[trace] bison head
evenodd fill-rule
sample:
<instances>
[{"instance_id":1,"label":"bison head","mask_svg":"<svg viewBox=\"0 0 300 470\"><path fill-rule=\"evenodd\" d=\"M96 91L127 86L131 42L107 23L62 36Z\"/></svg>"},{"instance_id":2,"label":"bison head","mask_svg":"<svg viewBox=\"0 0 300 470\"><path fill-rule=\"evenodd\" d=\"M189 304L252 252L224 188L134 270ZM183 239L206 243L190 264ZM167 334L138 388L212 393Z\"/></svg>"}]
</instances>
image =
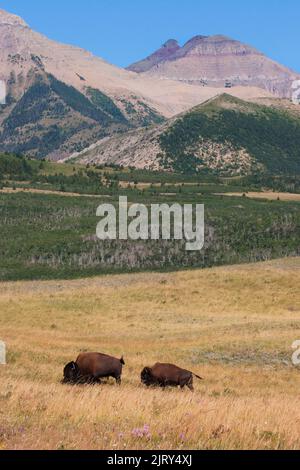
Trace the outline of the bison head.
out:
<instances>
[{"instance_id":1,"label":"bison head","mask_svg":"<svg viewBox=\"0 0 300 470\"><path fill-rule=\"evenodd\" d=\"M147 386L149 386L153 384L152 372L150 368L146 367L146 369L145 367L141 373L141 382Z\"/></svg>"},{"instance_id":2,"label":"bison head","mask_svg":"<svg viewBox=\"0 0 300 470\"><path fill-rule=\"evenodd\" d=\"M75 362L71 362L65 366L64 371L64 376L63 383L76 383L78 380L80 376L80 371L78 366Z\"/></svg>"}]
</instances>

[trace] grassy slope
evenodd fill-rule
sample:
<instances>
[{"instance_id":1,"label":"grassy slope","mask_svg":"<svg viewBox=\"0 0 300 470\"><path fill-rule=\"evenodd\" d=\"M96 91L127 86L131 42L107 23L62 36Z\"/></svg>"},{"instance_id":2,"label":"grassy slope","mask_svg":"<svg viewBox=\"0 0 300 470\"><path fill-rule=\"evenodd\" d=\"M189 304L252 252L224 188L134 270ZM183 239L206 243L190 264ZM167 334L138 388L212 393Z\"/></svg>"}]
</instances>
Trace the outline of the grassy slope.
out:
<instances>
[{"instance_id":1,"label":"grassy slope","mask_svg":"<svg viewBox=\"0 0 300 470\"><path fill-rule=\"evenodd\" d=\"M299 294L300 272L299 258L257 265L168 274L127 275L65 282L23 282L2 284L0 295L0 321L1 339L6 341L8 349L8 365L0 368L0 389L1 413L0 446L5 449L77 449L81 448L102 449L276 449L298 449L300 440L299 371L291 366L292 344L300 335L300 309ZM75 357L80 350L98 350L118 355L125 354L126 364L121 389L112 383L98 387L66 387L59 384L64 364ZM174 362L201 374L205 382L197 382L195 394L178 390L148 390L139 384L139 375L143 365L151 365L157 360ZM150 425L150 436L136 437L132 431Z\"/></svg>"},{"instance_id":2,"label":"grassy slope","mask_svg":"<svg viewBox=\"0 0 300 470\"><path fill-rule=\"evenodd\" d=\"M200 160L193 153L193 148L198 146L202 138L228 147L228 142L236 150L243 149L253 158L257 165L262 165L265 170L270 173L298 173L300 169L300 122L299 115L295 115L286 111L243 101L228 95L223 95L195 108L178 119L160 138L161 146L165 156L164 160L167 167L171 166L176 171L195 172ZM224 171L231 171L224 165Z\"/></svg>"},{"instance_id":3,"label":"grassy slope","mask_svg":"<svg viewBox=\"0 0 300 470\"><path fill-rule=\"evenodd\" d=\"M160 126L141 129L106 140L90 149L83 152L76 157L76 161L89 162L118 162L127 166L134 165L157 168L187 175L218 176L256 175L298 174L300 169L300 116L298 107L280 100L266 104L244 101L227 94L223 94L171 119Z\"/></svg>"}]
</instances>

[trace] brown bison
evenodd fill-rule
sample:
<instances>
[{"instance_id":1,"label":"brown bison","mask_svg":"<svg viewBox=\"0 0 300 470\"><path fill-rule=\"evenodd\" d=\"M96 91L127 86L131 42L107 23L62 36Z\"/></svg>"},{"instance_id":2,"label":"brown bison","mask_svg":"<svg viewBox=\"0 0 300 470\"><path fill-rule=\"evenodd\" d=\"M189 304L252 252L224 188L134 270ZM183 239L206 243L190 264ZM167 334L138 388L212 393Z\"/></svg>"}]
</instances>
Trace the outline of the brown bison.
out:
<instances>
[{"instance_id":1,"label":"brown bison","mask_svg":"<svg viewBox=\"0 0 300 470\"><path fill-rule=\"evenodd\" d=\"M165 364L157 363L151 368L148 367L144 368L141 374L141 382L147 386L155 385L157 386L164 387L171 386L176 387L180 386L182 389L186 386L192 391L194 391L193 382L193 375L200 380L204 380L201 377L189 371L180 368L175 365L169 364Z\"/></svg>"},{"instance_id":2,"label":"brown bison","mask_svg":"<svg viewBox=\"0 0 300 470\"><path fill-rule=\"evenodd\" d=\"M115 378L117 384L121 384L122 369L125 364L123 357L119 359L104 354L96 353L81 353L75 362L71 362L65 366L63 383L70 383L74 384L87 383L101 383L101 379L111 377Z\"/></svg>"}]
</instances>

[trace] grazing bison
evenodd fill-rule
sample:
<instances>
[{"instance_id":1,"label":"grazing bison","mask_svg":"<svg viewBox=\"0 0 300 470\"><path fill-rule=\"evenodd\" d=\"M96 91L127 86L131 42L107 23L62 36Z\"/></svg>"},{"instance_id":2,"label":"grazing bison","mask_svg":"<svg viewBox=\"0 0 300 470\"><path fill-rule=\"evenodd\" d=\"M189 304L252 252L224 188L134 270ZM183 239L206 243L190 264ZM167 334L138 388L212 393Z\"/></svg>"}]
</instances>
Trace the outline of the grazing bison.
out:
<instances>
[{"instance_id":1,"label":"grazing bison","mask_svg":"<svg viewBox=\"0 0 300 470\"><path fill-rule=\"evenodd\" d=\"M141 374L141 382L147 386L155 385L157 386L164 387L171 386L176 387L180 386L182 389L186 386L192 391L194 391L193 382L193 375L200 380L204 380L201 377L189 371L180 368L175 365L169 364L165 364L157 363L151 368L148 367L144 368Z\"/></svg>"},{"instance_id":2,"label":"grazing bison","mask_svg":"<svg viewBox=\"0 0 300 470\"><path fill-rule=\"evenodd\" d=\"M125 364L123 357L119 359L104 354L96 353L81 353L75 362L71 362L65 366L63 383L71 383L75 384L86 383L101 383L101 379L111 377L115 378L117 383L121 384L122 369Z\"/></svg>"}]
</instances>

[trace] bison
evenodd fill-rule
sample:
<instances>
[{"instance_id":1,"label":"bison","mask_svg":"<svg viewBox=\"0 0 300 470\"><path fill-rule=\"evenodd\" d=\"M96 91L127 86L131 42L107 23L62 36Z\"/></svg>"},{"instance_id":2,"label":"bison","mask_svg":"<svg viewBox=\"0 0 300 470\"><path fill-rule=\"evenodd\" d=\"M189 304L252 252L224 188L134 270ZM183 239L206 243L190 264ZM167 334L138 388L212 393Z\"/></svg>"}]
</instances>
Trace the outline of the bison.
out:
<instances>
[{"instance_id":1,"label":"bison","mask_svg":"<svg viewBox=\"0 0 300 470\"><path fill-rule=\"evenodd\" d=\"M71 362L65 366L63 383L79 384L82 383L101 383L101 379L111 377L115 378L117 384L121 384L121 378L123 365L125 365L124 358L118 359L108 355L99 353L81 353L75 362Z\"/></svg>"},{"instance_id":2,"label":"bison","mask_svg":"<svg viewBox=\"0 0 300 470\"><path fill-rule=\"evenodd\" d=\"M147 386L155 385L165 388L163 387L171 386L176 387L180 386L182 389L186 386L192 391L194 391L193 382L193 375L200 380L204 380L201 377L187 370L182 369L176 366L177 365L156 363L152 368L147 367L142 370L141 375L141 382Z\"/></svg>"}]
</instances>

